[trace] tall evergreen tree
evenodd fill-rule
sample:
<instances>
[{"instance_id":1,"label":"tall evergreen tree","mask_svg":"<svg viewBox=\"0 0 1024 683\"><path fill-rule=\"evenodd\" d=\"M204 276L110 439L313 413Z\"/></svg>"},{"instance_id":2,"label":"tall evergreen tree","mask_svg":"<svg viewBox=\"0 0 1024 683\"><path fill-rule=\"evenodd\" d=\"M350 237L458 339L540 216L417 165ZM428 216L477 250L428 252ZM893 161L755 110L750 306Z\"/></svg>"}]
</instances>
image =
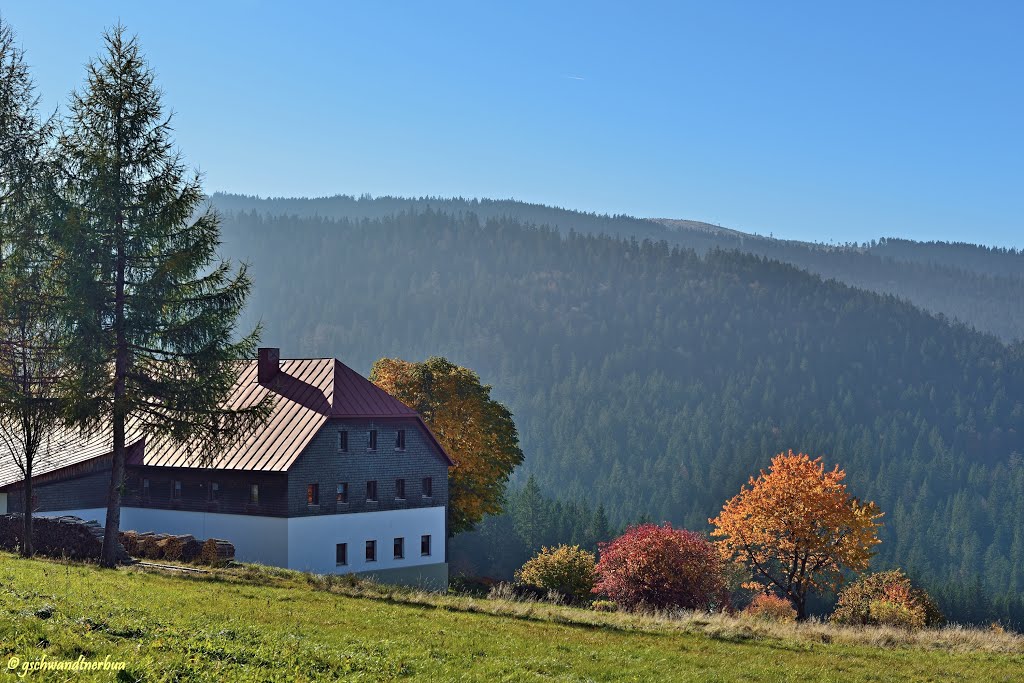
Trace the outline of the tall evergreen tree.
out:
<instances>
[{"instance_id":1,"label":"tall evergreen tree","mask_svg":"<svg viewBox=\"0 0 1024 683\"><path fill-rule=\"evenodd\" d=\"M254 353L258 330L238 339L235 324L252 285L246 271L218 259L219 219L204 203L199 177L188 173L170 138L170 117L164 113L154 75L140 53L138 42L120 26L105 35L106 54L89 64L85 89L73 95L68 126L59 141L64 197L58 230L67 323L73 334L70 353L74 376L72 416L89 429L111 430L112 472L108 497L103 565L115 564L126 451L126 428L130 423L152 433L195 444L196 457L207 459L267 416L268 404L237 411L224 403L241 367L235 362Z\"/></svg>"},{"instance_id":2,"label":"tall evergreen tree","mask_svg":"<svg viewBox=\"0 0 1024 683\"><path fill-rule=\"evenodd\" d=\"M23 475L24 523L20 550L24 556L32 555L32 476L39 456L44 457L52 436L60 426L59 377L62 367L59 321L53 316L53 301L45 285L51 269L42 208L46 173L46 151L53 129L51 120L42 120L38 113L38 101L22 51L15 45L13 30L0 18L0 444Z\"/></svg>"}]
</instances>

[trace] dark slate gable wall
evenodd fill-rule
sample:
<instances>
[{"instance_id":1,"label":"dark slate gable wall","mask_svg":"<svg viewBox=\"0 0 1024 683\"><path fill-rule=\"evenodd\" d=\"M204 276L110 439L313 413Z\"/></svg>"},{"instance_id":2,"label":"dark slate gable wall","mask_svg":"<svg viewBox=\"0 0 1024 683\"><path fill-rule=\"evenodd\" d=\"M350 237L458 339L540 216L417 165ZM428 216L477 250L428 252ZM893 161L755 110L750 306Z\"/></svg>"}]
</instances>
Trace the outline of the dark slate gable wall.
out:
<instances>
[{"instance_id":1,"label":"dark slate gable wall","mask_svg":"<svg viewBox=\"0 0 1024 683\"><path fill-rule=\"evenodd\" d=\"M128 467L123 506L266 516L287 516L287 482L284 473L184 468L150 467ZM254 505L249 502L251 484L259 484L259 503ZM173 499L172 494L174 480L182 481L182 495L180 499ZM216 500L210 500L210 483L219 483L220 490ZM144 496L143 479L149 479L150 485L148 498Z\"/></svg>"},{"instance_id":2,"label":"dark slate gable wall","mask_svg":"<svg viewBox=\"0 0 1024 683\"><path fill-rule=\"evenodd\" d=\"M102 467L90 472L81 472L77 476L47 483L37 483L33 488L33 495L35 499L34 511L39 512L99 508L105 508L107 504L107 493L110 482L110 470L108 462L106 468ZM20 485L9 489L8 510L12 512L25 512L23 490Z\"/></svg>"},{"instance_id":3,"label":"dark slate gable wall","mask_svg":"<svg viewBox=\"0 0 1024 683\"><path fill-rule=\"evenodd\" d=\"M448 501L448 465L414 420L330 420L317 434L287 474L239 471L217 471L201 469L128 466L123 506L275 516L295 516L388 510L446 505ZM110 477L109 459L102 459L56 473L34 487L37 512L105 507ZM24 511L24 503L19 485L7 487L10 512ZM311 508L306 501L307 484L315 482L320 486L320 506ZM336 504L336 487L339 482L349 483L349 504ZM378 503L367 503L366 480L378 481ZM248 505L249 483L260 483L260 505ZM338 433L341 428L349 431L349 452L338 452ZM406 500L395 500L395 481L398 477L406 479ZM221 499L216 502L209 502L208 487L213 480L221 485ZM183 481L182 500L171 500L171 483L175 478ZM378 448L376 452L367 452L368 430L378 429ZM395 438L399 428L406 429L406 450L395 451ZM427 500L422 495L422 478L432 477L433 496ZM142 481L144 477L150 479L150 497L143 500Z\"/></svg>"},{"instance_id":4,"label":"dark slate gable wall","mask_svg":"<svg viewBox=\"0 0 1024 683\"><path fill-rule=\"evenodd\" d=\"M448 466L417 423L411 420L354 420L336 419L328 421L289 470L288 475L289 516L351 512L363 512L446 505L448 500ZM320 506L312 508L307 505L307 486L311 483L319 483ZM336 504L336 487L339 482L347 482L349 486L349 504ZM378 483L378 503L367 503L365 483L375 479ZM371 428L378 430L378 449L374 452L367 452L368 433ZM399 478L405 478L406 500L395 500L395 480ZM422 497L422 478L432 477L433 496L427 500ZM338 432L343 429L348 431L348 453L338 451ZM397 429L406 430L406 450L395 451Z\"/></svg>"}]
</instances>

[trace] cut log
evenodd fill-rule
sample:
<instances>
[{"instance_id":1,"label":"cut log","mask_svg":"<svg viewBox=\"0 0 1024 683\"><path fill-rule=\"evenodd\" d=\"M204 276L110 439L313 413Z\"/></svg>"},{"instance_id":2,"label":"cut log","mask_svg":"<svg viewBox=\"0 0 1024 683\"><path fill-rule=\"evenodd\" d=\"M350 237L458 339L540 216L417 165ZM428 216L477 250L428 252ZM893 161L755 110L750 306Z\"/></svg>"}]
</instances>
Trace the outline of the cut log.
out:
<instances>
[{"instance_id":1,"label":"cut log","mask_svg":"<svg viewBox=\"0 0 1024 683\"><path fill-rule=\"evenodd\" d=\"M235 550L233 544L227 541L211 538L204 543L202 548L201 559L203 563L215 566L221 566L234 560Z\"/></svg>"}]
</instances>

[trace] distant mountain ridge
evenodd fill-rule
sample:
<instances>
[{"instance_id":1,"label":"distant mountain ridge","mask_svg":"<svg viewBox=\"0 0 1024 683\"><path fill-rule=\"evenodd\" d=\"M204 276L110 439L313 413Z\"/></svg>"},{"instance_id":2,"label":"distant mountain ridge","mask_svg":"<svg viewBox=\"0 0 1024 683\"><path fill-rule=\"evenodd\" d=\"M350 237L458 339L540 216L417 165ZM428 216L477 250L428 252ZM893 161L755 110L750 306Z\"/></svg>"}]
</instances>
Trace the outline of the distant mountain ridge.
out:
<instances>
[{"instance_id":1,"label":"distant mountain ridge","mask_svg":"<svg viewBox=\"0 0 1024 683\"><path fill-rule=\"evenodd\" d=\"M411 198L338 195L318 198L269 198L219 193L212 195L213 204L226 213L256 212L268 216L318 217L328 219L377 219L430 209L457 216L471 213L483 221L502 218L555 229L563 234L576 233L665 242L704 254L715 249L740 251L781 261L818 275L870 291L898 296L931 312L956 319L1008 342L1024 340L1024 252L959 243L919 242L896 238L882 238L869 244L836 245L777 239L698 221L675 219L651 219L583 212L511 200L428 197Z\"/></svg>"},{"instance_id":2,"label":"distant mountain ridge","mask_svg":"<svg viewBox=\"0 0 1024 683\"><path fill-rule=\"evenodd\" d=\"M297 355L336 355L363 373L382 355L416 360L439 354L478 371L515 415L527 461L517 477L533 474L545 495L602 506L614 526L646 516L701 530L729 496L781 449L800 449L844 466L855 494L877 502L887 514L877 567L901 566L968 605L978 600L970 587L1019 602L1024 584L1024 345L1009 346L995 337L934 316L903 300L831 281L761 255L711 248L701 253L660 240L632 240L531 226L511 218L480 219L479 212L431 206L372 219L226 212L223 255L250 262L254 285L248 321L263 320L265 341ZM884 262L879 256L842 252L856 264Z\"/></svg>"}]
</instances>

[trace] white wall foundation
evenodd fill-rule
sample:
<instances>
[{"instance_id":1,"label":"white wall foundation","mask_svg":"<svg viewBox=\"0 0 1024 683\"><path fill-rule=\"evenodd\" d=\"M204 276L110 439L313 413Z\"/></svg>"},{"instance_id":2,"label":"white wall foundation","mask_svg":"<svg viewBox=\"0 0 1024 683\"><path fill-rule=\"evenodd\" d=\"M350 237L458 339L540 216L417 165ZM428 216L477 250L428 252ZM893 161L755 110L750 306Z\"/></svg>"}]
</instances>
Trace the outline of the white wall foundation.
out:
<instances>
[{"instance_id":1,"label":"white wall foundation","mask_svg":"<svg viewBox=\"0 0 1024 683\"><path fill-rule=\"evenodd\" d=\"M436 586L441 564L445 563L445 506L286 518L144 508L124 507L121 511L121 529L192 535L199 539L218 538L234 543L237 561L258 563L317 573L355 573L372 574L381 578L428 575L435 578L430 582ZM40 516L72 515L104 524L105 508L39 512ZM343 567L336 564L336 545L347 544L347 562ZM394 558L394 542L395 538L404 538L404 557ZM366 560L366 541L376 541L376 560ZM430 536L430 554L421 554L421 536ZM448 570L444 567L445 583Z\"/></svg>"}]
</instances>

